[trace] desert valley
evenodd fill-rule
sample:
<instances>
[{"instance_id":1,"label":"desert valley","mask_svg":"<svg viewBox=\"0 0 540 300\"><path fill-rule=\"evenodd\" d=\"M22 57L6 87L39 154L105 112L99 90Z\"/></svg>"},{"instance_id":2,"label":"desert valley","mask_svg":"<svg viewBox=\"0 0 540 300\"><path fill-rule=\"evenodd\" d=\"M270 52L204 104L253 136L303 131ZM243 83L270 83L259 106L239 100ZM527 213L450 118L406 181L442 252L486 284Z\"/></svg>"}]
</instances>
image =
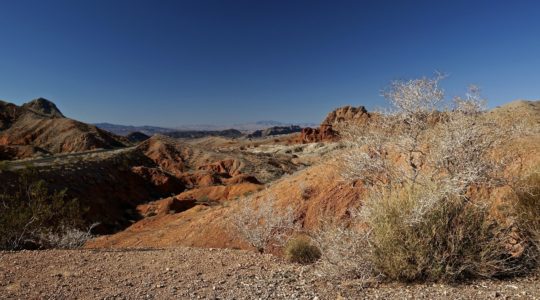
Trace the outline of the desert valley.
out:
<instances>
[{"instance_id":1,"label":"desert valley","mask_svg":"<svg viewBox=\"0 0 540 300\"><path fill-rule=\"evenodd\" d=\"M510 296L523 298L536 297L539 292L537 275L520 276L509 281L466 281L464 286L431 285L395 286L379 270L357 276L354 272L346 275L325 269L324 265L332 262L324 251L340 251L341 246L352 253L338 258L345 261L363 258L356 251L368 253L368 249L353 249L359 245L346 243L347 235L332 237L341 241L320 239L322 230L328 228L327 220L350 227L356 218L350 209L361 209L366 201L372 201L367 181L349 179L343 166L355 145L351 143L351 129L379 132L384 115L368 112L364 107L345 106L330 112L318 128L304 128L291 133L278 127L230 136L228 131L202 131L199 136L178 138L176 132L151 135L135 131L122 136L65 117L52 101L40 98L19 106L1 101L0 154L2 158L0 176L4 201L2 243L4 249L78 248L82 250L51 250L4 252L0 254L1 284L4 297L12 298L139 298L167 297L208 298L271 298L408 297L412 296L466 298ZM519 152L519 161L509 161L504 166L508 174L516 171L534 174L540 165L540 101L516 101L481 114L482 118L508 127L518 118L527 130L523 136L506 136L512 143L500 144L492 150ZM503 186L474 191L472 196L489 202L493 216L511 228L500 241L508 256L516 261L536 251L517 226L515 217L503 217L514 196ZM287 242L279 243L282 232L289 241L299 235L309 237L318 245L315 261L287 262ZM42 199L46 203L33 203L38 199L23 193L40 193L34 188L36 182L44 183L46 196L63 191L61 198L63 208L74 198L77 203L76 212L66 212L60 207L53 208L40 219L35 210L53 199ZM7 195L17 195L19 203L6 202ZM429 121L431 131L445 120ZM337 263L341 271L352 271ZM261 231L255 227L275 226ZM483 279L472 273L465 277Z\"/></svg>"},{"instance_id":2,"label":"desert valley","mask_svg":"<svg viewBox=\"0 0 540 300\"><path fill-rule=\"evenodd\" d=\"M540 55L540 0L468 1L234 0L102 0L80 1L52 0L0 0L0 275L0 299L309 299L540 299Z\"/></svg>"}]
</instances>

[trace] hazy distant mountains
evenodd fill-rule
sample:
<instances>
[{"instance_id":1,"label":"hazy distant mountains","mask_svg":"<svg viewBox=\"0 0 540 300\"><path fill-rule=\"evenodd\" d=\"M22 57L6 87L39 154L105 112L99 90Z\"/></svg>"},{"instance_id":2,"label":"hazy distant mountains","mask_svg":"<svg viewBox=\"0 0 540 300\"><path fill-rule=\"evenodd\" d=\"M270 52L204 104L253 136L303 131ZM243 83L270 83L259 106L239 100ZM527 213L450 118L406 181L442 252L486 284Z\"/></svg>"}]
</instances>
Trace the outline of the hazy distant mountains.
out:
<instances>
[{"instance_id":1,"label":"hazy distant mountains","mask_svg":"<svg viewBox=\"0 0 540 300\"><path fill-rule=\"evenodd\" d=\"M140 132L145 134L149 136L156 134L163 134L169 132L175 131L175 129L152 126L139 126L121 125L106 123L96 123L94 125L101 129L114 133L118 135L125 136L133 132Z\"/></svg>"},{"instance_id":2,"label":"hazy distant mountains","mask_svg":"<svg viewBox=\"0 0 540 300\"><path fill-rule=\"evenodd\" d=\"M285 127L289 126L310 127L316 126L319 124L311 123L285 123L277 121L266 120L249 123L243 123L228 125L208 125L200 124L180 126L176 128L171 128L152 126L139 126L121 125L106 123L98 123L93 125L105 130L119 135L126 136L130 133L135 132L140 132L150 136L154 134L162 134L177 137L194 137L200 134L196 132L213 132L217 135L223 135L220 133L226 133L225 136L237 136L241 133L250 133L257 130L263 130L272 127L281 126Z\"/></svg>"}]
</instances>

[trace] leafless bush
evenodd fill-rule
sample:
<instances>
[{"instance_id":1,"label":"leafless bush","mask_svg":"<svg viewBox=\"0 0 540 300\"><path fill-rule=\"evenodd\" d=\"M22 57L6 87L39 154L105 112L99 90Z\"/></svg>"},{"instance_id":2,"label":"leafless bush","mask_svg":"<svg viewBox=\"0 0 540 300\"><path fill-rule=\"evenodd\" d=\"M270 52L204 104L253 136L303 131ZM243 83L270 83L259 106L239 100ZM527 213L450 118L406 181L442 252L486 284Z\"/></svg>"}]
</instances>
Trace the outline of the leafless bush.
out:
<instances>
[{"instance_id":1,"label":"leafless bush","mask_svg":"<svg viewBox=\"0 0 540 300\"><path fill-rule=\"evenodd\" d=\"M331 218L324 218L319 225L317 231L311 232L311 236L314 243L321 252L321 257L317 264L317 269L320 276L339 278L352 278L364 280L375 277L377 277L372 263L369 259L370 255L369 239L370 231L359 228L354 222L360 220L357 218L353 218L351 223L347 223Z\"/></svg>"},{"instance_id":2,"label":"leafless bush","mask_svg":"<svg viewBox=\"0 0 540 300\"><path fill-rule=\"evenodd\" d=\"M483 112L485 100L481 98L478 89L472 85L465 98L456 98L452 104L445 104L443 91L438 85L443 76L405 81L395 81L384 94L393 106L392 110L382 114L375 124L349 127L344 134L348 148L343 157L344 177L362 181L369 191L361 216L368 226L370 234L366 237L370 254L369 259L375 268L390 278L402 280L437 279L453 280L471 276L511 275L523 271L523 266L503 251L501 237L508 228L490 219L487 205L481 201L473 201L469 192L474 186L490 189L510 183L503 172L508 162L504 153L494 153L500 144L520 135L516 127L503 128L485 118Z\"/></svg>"},{"instance_id":3,"label":"leafless bush","mask_svg":"<svg viewBox=\"0 0 540 300\"><path fill-rule=\"evenodd\" d=\"M515 205L515 209L517 214L517 221L522 231L524 231L529 240L527 241L534 247L534 251L530 254L536 263L537 267L540 267L540 188L540 172L536 171L530 175L521 182L517 190L517 200Z\"/></svg>"},{"instance_id":4,"label":"leafless bush","mask_svg":"<svg viewBox=\"0 0 540 300\"><path fill-rule=\"evenodd\" d=\"M85 231L76 228L63 225L57 231L46 230L40 233L38 237L41 245L46 248L69 249L74 249L82 247L88 240L92 238L91 230L99 223L94 223Z\"/></svg>"},{"instance_id":5,"label":"leafless bush","mask_svg":"<svg viewBox=\"0 0 540 300\"><path fill-rule=\"evenodd\" d=\"M296 228L293 208L289 207L282 212L275 208L275 201L274 197L268 197L257 203L254 202L255 197L247 197L239 203L240 207L239 211L232 216L232 224L236 230L252 247L256 248L258 252L263 253L268 246L282 246L286 243L287 239Z\"/></svg>"}]
</instances>

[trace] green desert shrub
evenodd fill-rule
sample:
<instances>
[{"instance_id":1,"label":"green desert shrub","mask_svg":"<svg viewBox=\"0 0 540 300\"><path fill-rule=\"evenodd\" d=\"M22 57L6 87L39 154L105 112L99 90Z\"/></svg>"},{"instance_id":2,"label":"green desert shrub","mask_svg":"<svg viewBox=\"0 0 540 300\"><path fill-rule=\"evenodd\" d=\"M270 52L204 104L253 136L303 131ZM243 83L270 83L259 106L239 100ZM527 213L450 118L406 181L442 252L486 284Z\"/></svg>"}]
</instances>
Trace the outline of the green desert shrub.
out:
<instances>
[{"instance_id":1,"label":"green desert shrub","mask_svg":"<svg viewBox=\"0 0 540 300\"><path fill-rule=\"evenodd\" d=\"M515 261L505 248L504 239L510 229L498 223L490 217L489 207L480 203L474 203L467 198L436 193L437 186L423 186L417 185L413 188L409 187L393 190L382 194L376 201L371 201L368 205L367 222L371 225L370 242L372 248L371 259L375 268L389 279L404 281L417 281L421 280L436 281L451 281L476 277L489 277L513 275L524 271L524 266ZM430 197L442 198L433 200L437 205L422 207Z\"/></svg>"},{"instance_id":2,"label":"green desert shrub","mask_svg":"<svg viewBox=\"0 0 540 300\"><path fill-rule=\"evenodd\" d=\"M58 236L63 234L68 227L74 229L83 227L82 215L83 211L76 199L66 199L66 190L50 192L44 180L37 180L31 171L24 171L20 176L14 190L4 191L0 195L0 249L15 250L29 248L43 248L50 247L51 243L44 238L48 236Z\"/></svg>"},{"instance_id":3,"label":"green desert shrub","mask_svg":"<svg viewBox=\"0 0 540 300\"><path fill-rule=\"evenodd\" d=\"M0 160L0 171L7 171L9 169L8 162L8 161L3 160L5 161Z\"/></svg>"},{"instance_id":4,"label":"green desert shrub","mask_svg":"<svg viewBox=\"0 0 540 300\"><path fill-rule=\"evenodd\" d=\"M308 237L304 236L299 236L289 240L284 250L287 260L291 262L303 264L308 264L316 262L321 256L321 252L318 247L316 247Z\"/></svg>"}]
</instances>

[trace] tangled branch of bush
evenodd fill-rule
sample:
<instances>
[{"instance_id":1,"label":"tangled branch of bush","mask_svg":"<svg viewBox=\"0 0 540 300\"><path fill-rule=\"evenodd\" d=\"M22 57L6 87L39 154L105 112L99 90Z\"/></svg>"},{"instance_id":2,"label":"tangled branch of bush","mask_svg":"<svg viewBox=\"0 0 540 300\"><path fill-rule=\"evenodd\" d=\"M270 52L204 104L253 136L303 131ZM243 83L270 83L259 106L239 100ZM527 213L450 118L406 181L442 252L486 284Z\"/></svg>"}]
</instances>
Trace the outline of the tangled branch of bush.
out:
<instances>
[{"instance_id":1,"label":"tangled branch of bush","mask_svg":"<svg viewBox=\"0 0 540 300\"><path fill-rule=\"evenodd\" d=\"M291 233L296 228L293 208L290 207L283 212L278 211L275 207L275 201L273 197L268 197L257 203L253 201L254 197L248 197L238 203L241 206L239 211L232 216L232 224L237 232L246 241L260 253L263 253L268 246L283 246L286 242Z\"/></svg>"},{"instance_id":2,"label":"tangled branch of bush","mask_svg":"<svg viewBox=\"0 0 540 300\"><path fill-rule=\"evenodd\" d=\"M36 179L32 170L25 170L20 174L15 191L4 191L0 196L0 249L15 250L29 248L43 248L60 247L65 248L79 246L89 238L89 232L80 230L84 224L81 216L83 212L76 199L66 199L66 190L50 192L45 181Z\"/></svg>"}]
</instances>

